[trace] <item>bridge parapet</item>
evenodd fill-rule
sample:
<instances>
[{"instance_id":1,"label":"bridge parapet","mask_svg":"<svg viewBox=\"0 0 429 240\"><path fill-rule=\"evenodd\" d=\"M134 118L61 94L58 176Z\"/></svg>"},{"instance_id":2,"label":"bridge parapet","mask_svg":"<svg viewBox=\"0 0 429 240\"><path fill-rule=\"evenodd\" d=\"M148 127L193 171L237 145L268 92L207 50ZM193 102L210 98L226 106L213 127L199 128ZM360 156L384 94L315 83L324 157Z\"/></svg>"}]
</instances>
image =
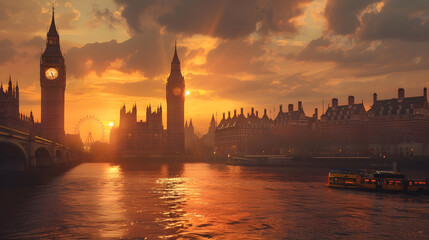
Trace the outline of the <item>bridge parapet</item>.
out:
<instances>
[{"instance_id":1,"label":"bridge parapet","mask_svg":"<svg viewBox=\"0 0 429 240\"><path fill-rule=\"evenodd\" d=\"M68 162L75 160L73 157L74 153L70 148L51 140L38 136L34 136L32 132L28 133L6 127L0 125L0 154L4 151L5 160L0 160L0 170L2 170L2 166L19 166L19 170L21 170L22 166L26 169L42 166L46 166L53 165L57 163ZM18 164L15 162L20 162L21 160L25 164Z\"/></svg>"}]
</instances>

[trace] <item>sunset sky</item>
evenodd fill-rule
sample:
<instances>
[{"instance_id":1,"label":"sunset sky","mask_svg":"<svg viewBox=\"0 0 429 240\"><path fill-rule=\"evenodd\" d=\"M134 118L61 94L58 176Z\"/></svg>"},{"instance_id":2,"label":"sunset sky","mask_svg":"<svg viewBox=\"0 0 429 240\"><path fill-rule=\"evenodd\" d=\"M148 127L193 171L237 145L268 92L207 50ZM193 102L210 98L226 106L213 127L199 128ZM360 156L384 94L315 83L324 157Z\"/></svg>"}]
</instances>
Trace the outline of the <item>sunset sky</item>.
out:
<instances>
[{"instance_id":1,"label":"sunset sky","mask_svg":"<svg viewBox=\"0 0 429 240\"><path fill-rule=\"evenodd\" d=\"M66 133L73 133L76 123L88 114L95 115L106 124L110 122L119 123L119 109L125 103L129 109L136 102L138 110L138 119L144 119L147 104L164 106L164 129L166 125L165 85L176 40L187 90L191 92L185 102L185 119L192 118L198 133L206 134L212 113L220 120L222 113L243 107L247 113L252 106L261 112L267 107L273 118L280 104L303 102L304 111L311 117L316 106L321 114L323 98L326 108L332 97L337 97L340 104L346 104L348 95L354 95L357 101L363 100L367 109L372 103L372 93L377 92L379 99L397 97L397 88L404 87L406 96L421 95L423 87L429 87L429 0L419 0L247 0L78 0L62 1L56 0L55 5L56 23L67 68L66 107ZM52 1L36 0L0 0L0 78L5 86L11 74L13 82L18 81L20 88L20 110L25 113L34 112L36 119L40 121L40 99L39 60L51 19Z\"/></svg>"}]
</instances>

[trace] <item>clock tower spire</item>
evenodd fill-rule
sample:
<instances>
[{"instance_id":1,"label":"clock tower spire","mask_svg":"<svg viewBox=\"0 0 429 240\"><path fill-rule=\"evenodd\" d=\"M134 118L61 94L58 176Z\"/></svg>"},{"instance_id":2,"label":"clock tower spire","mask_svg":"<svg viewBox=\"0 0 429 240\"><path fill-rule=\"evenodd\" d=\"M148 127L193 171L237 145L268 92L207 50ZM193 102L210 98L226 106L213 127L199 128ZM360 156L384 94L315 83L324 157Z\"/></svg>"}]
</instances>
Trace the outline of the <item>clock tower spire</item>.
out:
<instances>
[{"instance_id":1,"label":"clock tower spire","mask_svg":"<svg viewBox=\"0 0 429 240\"><path fill-rule=\"evenodd\" d=\"M59 35L56 28L55 21L54 8L52 8L52 18L50 27L47 36L46 47L40 59L40 73L41 95L41 122L43 130L43 136L48 139L61 143L64 143L65 132L64 131L64 110L66 78L66 70L64 58L60 46Z\"/></svg>"},{"instance_id":2,"label":"clock tower spire","mask_svg":"<svg viewBox=\"0 0 429 240\"><path fill-rule=\"evenodd\" d=\"M175 42L175 46L174 55L171 64L171 70L170 75L167 80L166 89L167 111L167 146L168 150L172 153L180 153L184 152L185 148L184 120L184 113L185 91L185 83L184 78L181 72L180 61L178 57L176 44Z\"/></svg>"}]
</instances>

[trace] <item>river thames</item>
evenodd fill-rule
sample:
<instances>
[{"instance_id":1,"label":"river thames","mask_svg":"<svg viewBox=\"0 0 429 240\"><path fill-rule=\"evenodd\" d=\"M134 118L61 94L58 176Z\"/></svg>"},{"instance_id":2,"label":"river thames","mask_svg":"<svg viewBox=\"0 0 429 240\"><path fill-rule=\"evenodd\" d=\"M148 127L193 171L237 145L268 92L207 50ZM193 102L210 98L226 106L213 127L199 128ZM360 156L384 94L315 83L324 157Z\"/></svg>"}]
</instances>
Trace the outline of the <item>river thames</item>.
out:
<instances>
[{"instance_id":1,"label":"river thames","mask_svg":"<svg viewBox=\"0 0 429 240\"><path fill-rule=\"evenodd\" d=\"M1 191L0 238L13 239L40 238L97 239L210 239L420 239L429 238L429 196L423 196L330 189L327 185L328 169L283 168L231 166L220 164L197 163L140 165L136 164L120 165L109 163L84 163L53 179L43 185Z\"/></svg>"}]
</instances>

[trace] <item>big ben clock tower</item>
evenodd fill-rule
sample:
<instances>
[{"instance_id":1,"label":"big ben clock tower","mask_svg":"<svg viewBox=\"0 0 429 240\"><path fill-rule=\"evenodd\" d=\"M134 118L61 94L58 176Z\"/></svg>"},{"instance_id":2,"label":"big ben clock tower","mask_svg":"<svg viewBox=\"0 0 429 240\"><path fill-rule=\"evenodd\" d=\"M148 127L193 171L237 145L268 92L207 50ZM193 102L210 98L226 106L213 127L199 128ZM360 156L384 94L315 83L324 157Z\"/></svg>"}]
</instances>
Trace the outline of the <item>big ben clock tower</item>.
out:
<instances>
[{"instance_id":1,"label":"big ben clock tower","mask_svg":"<svg viewBox=\"0 0 429 240\"><path fill-rule=\"evenodd\" d=\"M184 120L185 85L184 77L182 76L179 59L177 55L177 50L175 45L174 57L171 63L171 71L167 81L166 88L167 112L167 146L169 151L173 153L180 153L184 152L185 148Z\"/></svg>"},{"instance_id":2,"label":"big ben clock tower","mask_svg":"<svg viewBox=\"0 0 429 240\"><path fill-rule=\"evenodd\" d=\"M59 40L59 36L56 29L54 15L54 7L52 10L52 21L47 36L46 47L40 59L40 73L41 95L41 122L43 130L43 136L48 139L60 143L64 143L65 134L64 129L64 106L66 78L66 69L64 59L60 47Z\"/></svg>"}]
</instances>

